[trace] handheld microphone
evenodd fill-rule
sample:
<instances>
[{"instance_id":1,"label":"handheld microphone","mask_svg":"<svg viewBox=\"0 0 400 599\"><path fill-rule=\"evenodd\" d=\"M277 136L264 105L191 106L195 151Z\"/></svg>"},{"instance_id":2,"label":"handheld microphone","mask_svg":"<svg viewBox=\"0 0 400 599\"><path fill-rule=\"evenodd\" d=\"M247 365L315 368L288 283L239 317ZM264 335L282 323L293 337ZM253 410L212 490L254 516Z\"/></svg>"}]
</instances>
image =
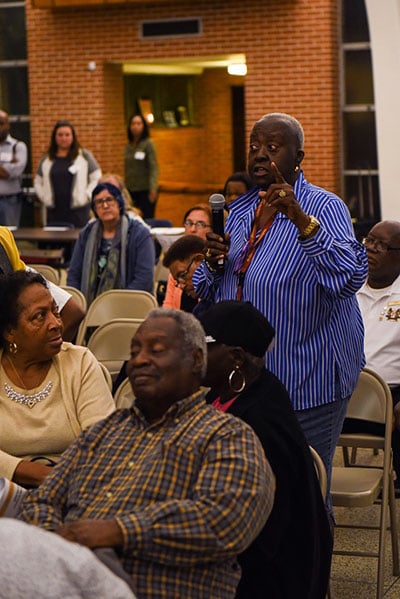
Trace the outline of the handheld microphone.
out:
<instances>
[{"instance_id":1,"label":"handheld microphone","mask_svg":"<svg viewBox=\"0 0 400 599\"><path fill-rule=\"evenodd\" d=\"M213 232L220 236L220 237L224 238L224 213L225 199L222 194L212 194L209 199L209 203L211 208L211 219ZM224 259L220 258L217 263L218 269L222 270L224 267Z\"/></svg>"},{"instance_id":2,"label":"handheld microphone","mask_svg":"<svg viewBox=\"0 0 400 599\"><path fill-rule=\"evenodd\" d=\"M222 194L214 194L209 197L209 202L211 209L212 222L212 226L213 232L220 236L224 239L224 213L225 199Z\"/></svg>"}]
</instances>

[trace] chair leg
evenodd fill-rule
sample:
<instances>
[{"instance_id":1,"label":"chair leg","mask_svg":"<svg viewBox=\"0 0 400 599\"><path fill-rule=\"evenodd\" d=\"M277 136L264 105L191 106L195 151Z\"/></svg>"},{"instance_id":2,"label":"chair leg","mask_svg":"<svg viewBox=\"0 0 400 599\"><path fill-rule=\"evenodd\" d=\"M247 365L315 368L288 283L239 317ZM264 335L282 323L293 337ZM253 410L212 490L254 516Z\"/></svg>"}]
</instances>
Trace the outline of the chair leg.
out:
<instances>
[{"instance_id":1,"label":"chair leg","mask_svg":"<svg viewBox=\"0 0 400 599\"><path fill-rule=\"evenodd\" d=\"M351 465L355 464L357 455L357 448L352 446L351 451L351 456L350 458L349 452L349 448L345 446L342 447L343 457L343 461L345 466L348 467Z\"/></svg>"},{"instance_id":2,"label":"chair leg","mask_svg":"<svg viewBox=\"0 0 400 599\"><path fill-rule=\"evenodd\" d=\"M398 576L400 572L399 562L399 558L398 535L397 528L395 496L394 487L393 475L391 473L389 483L389 500L390 522L390 526L392 549L392 561L393 575Z\"/></svg>"},{"instance_id":3,"label":"chair leg","mask_svg":"<svg viewBox=\"0 0 400 599\"><path fill-rule=\"evenodd\" d=\"M376 599L382 599L384 591L384 574L385 552L385 542L387 527L387 522L389 491L389 480L384 480L382 495L380 518L379 544L378 551L378 559L377 582L377 588Z\"/></svg>"},{"instance_id":4,"label":"chair leg","mask_svg":"<svg viewBox=\"0 0 400 599\"><path fill-rule=\"evenodd\" d=\"M344 446L342 448L343 457L343 461L345 466L348 467L350 466L349 449L348 447Z\"/></svg>"}]
</instances>

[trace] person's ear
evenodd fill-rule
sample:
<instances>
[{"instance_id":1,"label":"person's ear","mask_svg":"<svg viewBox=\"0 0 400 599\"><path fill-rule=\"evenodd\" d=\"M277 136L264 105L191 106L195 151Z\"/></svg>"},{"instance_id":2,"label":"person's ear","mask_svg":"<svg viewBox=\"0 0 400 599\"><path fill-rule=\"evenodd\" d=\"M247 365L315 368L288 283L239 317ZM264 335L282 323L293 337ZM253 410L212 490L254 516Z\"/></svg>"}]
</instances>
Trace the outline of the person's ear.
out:
<instances>
[{"instance_id":1,"label":"person's ear","mask_svg":"<svg viewBox=\"0 0 400 599\"><path fill-rule=\"evenodd\" d=\"M204 364L205 361L207 356L203 354L203 351L199 348L195 351L194 357L193 370L193 374L201 374Z\"/></svg>"},{"instance_id":2,"label":"person's ear","mask_svg":"<svg viewBox=\"0 0 400 599\"><path fill-rule=\"evenodd\" d=\"M303 159L304 159L304 155L305 155L303 150L298 150L297 152L296 159L297 165L300 165Z\"/></svg>"},{"instance_id":3,"label":"person's ear","mask_svg":"<svg viewBox=\"0 0 400 599\"><path fill-rule=\"evenodd\" d=\"M246 360L246 352L239 346L235 347L232 347L230 351L233 360L237 366L242 367Z\"/></svg>"},{"instance_id":4,"label":"person's ear","mask_svg":"<svg viewBox=\"0 0 400 599\"><path fill-rule=\"evenodd\" d=\"M200 253L198 253L193 256L194 263L195 262L199 264L204 261L204 254Z\"/></svg>"},{"instance_id":5,"label":"person's ear","mask_svg":"<svg viewBox=\"0 0 400 599\"><path fill-rule=\"evenodd\" d=\"M8 343L10 343L14 342L14 332L15 330L13 328L9 327L4 332L3 336L4 340Z\"/></svg>"}]
</instances>

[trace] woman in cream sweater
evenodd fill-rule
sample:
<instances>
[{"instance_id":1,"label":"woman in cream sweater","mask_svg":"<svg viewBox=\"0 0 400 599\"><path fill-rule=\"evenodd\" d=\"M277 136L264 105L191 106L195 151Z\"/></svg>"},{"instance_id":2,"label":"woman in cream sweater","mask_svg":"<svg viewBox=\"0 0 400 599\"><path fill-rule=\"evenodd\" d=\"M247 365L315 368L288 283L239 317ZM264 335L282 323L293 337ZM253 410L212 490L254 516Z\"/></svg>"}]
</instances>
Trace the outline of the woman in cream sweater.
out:
<instances>
[{"instance_id":1,"label":"woman in cream sweater","mask_svg":"<svg viewBox=\"0 0 400 599\"><path fill-rule=\"evenodd\" d=\"M114 402L99 364L88 349L62 342L62 322L56 305L42 276L35 272L18 271L0 278L0 410L0 475L24 486L38 486L62 453L83 429L103 418L114 410Z\"/></svg>"}]
</instances>

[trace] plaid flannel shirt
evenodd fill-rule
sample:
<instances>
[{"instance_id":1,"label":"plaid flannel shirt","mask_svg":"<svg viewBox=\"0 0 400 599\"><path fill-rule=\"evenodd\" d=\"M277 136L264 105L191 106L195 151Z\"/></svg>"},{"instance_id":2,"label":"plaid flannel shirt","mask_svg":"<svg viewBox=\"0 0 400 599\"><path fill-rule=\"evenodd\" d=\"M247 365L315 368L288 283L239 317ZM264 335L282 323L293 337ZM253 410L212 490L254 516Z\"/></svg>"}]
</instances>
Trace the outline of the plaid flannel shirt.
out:
<instances>
[{"instance_id":1,"label":"plaid flannel shirt","mask_svg":"<svg viewBox=\"0 0 400 599\"><path fill-rule=\"evenodd\" d=\"M103 519L116 519L122 531L124 540L120 555L123 566L132 576L138 598L233 598L240 575L235 556L246 548L257 535L272 509L275 487L275 479L258 439L248 425L231 415L220 413L206 403L199 392L172 405L159 422L149 424L137 406L124 410L118 410L83 433L64 454L52 473L37 490L28 493L22 504L20 519L51 530L57 529L61 524L82 518Z\"/></svg>"}]
</instances>

